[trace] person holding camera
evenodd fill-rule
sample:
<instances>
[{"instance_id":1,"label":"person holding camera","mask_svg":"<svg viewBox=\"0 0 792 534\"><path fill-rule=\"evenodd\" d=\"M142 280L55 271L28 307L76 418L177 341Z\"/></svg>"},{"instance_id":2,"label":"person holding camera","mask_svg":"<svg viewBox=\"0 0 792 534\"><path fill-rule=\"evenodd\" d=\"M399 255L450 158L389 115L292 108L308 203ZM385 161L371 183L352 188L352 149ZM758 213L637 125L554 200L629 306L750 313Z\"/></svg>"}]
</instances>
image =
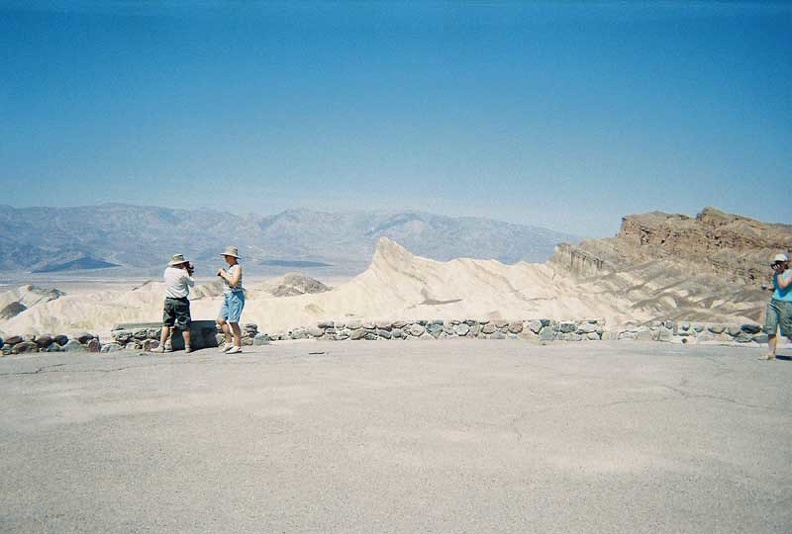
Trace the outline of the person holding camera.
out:
<instances>
[{"instance_id":1,"label":"person holding camera","mask_svg":"<svg viewBox=\"0 0 792 534\"><path fill-rule=\"evenodd\" d=\"M237 262L240 258L236 247L229 247L221 254L228 265L228 269L220 268L216 274L223 279L224 287L223 295L224 299L217 322L225 336L225 345L220 349L227 354L234 354L242 352L241 345L241 331L239 323L245 303L245 295L242 285L242 266ZM231 337L233 332L233 344Z\"/></svg>"},{"instance_id":2,"label":"person holding camera","mask_svg":"<svg viewBox=\"0 0 792 534\"><path fill-rule=\"evenodd\" d=\"M191 353L190 336L190 326L191 322L190 309L190 303L188 299L190 288L194 286L194 281L192 277L194 270L194 265L184 258L183 254L174 254L164 273L165 291L166 295L164 304L162 333L159 347L153 351L159 353L170 352L166 345L172 329L182 331L185 345L185 353Z\"/></svg>"},{"instance_id":3,"label":"person holding camera","mask_svg":"<svg viewBox=\"0 0 792 534\"><path fill-rule=\"evenodd\" d=\"M771 265L773 272L773 281L774 291L766 311L764 330L768 337L769 352L760 359L775 360L778 339L777 332L780 326L780 334L792 341L792 272L789 268L789 258L787 254L781 253L773 257Z\"/></svg>"}]
</instances>

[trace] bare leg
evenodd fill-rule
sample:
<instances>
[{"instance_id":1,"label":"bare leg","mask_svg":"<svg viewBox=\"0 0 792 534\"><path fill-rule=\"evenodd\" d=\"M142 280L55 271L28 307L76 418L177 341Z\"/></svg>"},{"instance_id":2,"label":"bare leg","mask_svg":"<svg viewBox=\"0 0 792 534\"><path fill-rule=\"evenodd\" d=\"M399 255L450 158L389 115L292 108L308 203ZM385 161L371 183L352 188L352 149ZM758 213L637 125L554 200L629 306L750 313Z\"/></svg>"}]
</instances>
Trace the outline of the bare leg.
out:
<instances>
[{"instance_id":1,"label":"bare leg","mask_svg":"<svg viewBox=\"0 0 792 534\"><path fill-rule=\"evenodd\" d=\"M241 347L241 331L240 327L238 323L230 323L231 328L233 332L234 341L234 345L238 347Z\"/></svg>"},{"instance_id":2,"label":"bare leg","mask_svg":"<svg viewBox=\"0 0 792 534\"><path fill-rule=\"evenodd\" d=\"M190 330L188 326L186 329L182 330L182 333L185 345L185 352L191 352L190 334Z\"/></svg>"},{"instance_id":3,"label":"bare leg","mask_svg":"<svg viewBox=\"0 0 792 534\"><path fill-rule=\"evenodd\" d=\"M778 339L775 334L768 337L768 342L769 350L767 354L760 359L767 360L774 360L776 356L777 343Z\"/></svg>"},{"instance_id":4,"label":"bare leg","mask_svg":"<svg viewBox=\"0 0 792 534\"><path fill-rule=\"evenodd\" d=\"M171 331L171 327L167 326L163 326L161 334L160 345L164 350L167 341L170 336Z\"/></svg>"},{"instance_id":5,"label":"bare leg","mask_svg":"<svg viewBox=\"0 0 792 534\"><path fill-rule=\"evenodd\" d=\"M165 352L166 343L170 335L171 331L171 327L167 326L163 326L162 328L160 342L159 346L153 351L160 352Z\"/></svg>"},{"instance_id":6,"label":"bare leg","mask_svg":"<svg viewBox=\"0 0 792 534\"><path fill-rule=\"evenodd\" d=\"M231 332L228 324L225 319L217 319L217 323L220 327L220 328L224 335L226 344L229 345L231 344Z\"/></svg>"}]
</instances>

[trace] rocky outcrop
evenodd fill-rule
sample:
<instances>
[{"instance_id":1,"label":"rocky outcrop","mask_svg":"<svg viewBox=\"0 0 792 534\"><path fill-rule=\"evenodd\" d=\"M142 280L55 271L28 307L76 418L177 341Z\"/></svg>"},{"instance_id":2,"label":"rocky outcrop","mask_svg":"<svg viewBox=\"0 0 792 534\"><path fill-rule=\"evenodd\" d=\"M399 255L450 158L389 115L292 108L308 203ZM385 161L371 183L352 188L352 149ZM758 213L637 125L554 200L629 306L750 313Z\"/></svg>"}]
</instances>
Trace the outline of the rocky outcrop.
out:
<instances>
[{"instance_id":1,"label":"rocky outcrop","mask_svg":"<svg viewBox=\"0 0 792 534\"><path fill-rule=\"evenodd\" d=\"M64 295L62 291L55 289L47 289L38 287L31 285L25 285L20 287L0 292L0 321L4 321L12 318L35 306L58 299Z\"/></svg>"},{"instance_id":2,"label":"rocky outcrop","mask_svg":"<svg viewBox=\"0 0 792 534\"><path fill-rule=\"evenodd\" d=\"M595 293L605 298L628 297L636 314L640 311L656 320L728 322L738 315L760 323L769 294L765 290L770 284L769 258L778 252L792 250L792 226L766 223L737 215L727 214L713 208L706 208L695 217L657 212L624 217L617 237L584 241L578 245L564 244L558 246L550 264L577 277L581 292Z\"/></svg>"},{"instance_id":3,"label":"rocky outcrop","mask_svg":"<svg viewBox=\"0 0 792 534\"><path fill-rule=\"evenodd\" d=\"M300 273L287 273L287 274L274 280L268 284L265 289L271 296L280 297L293 296L307 294L313 294L326 292L331 289L321 282Z\"/></svg>"},{"instance_id":4,"label":"rocky outcrop","mask_svg":"<svg viewBox=\"0 0 792 534\"><path fill-rule=\"evenodd\" d=\"M672 215L656 212L643 215L624 216L617 239L632 247L634 259L672 259L677 262L686 262L705 267L714 273L760 285L767 278L769 257L780 251L792 251L792 225L770 224L738 215L728 214L709 206L694 218L681 215ZM620 247L623 254L628 251L628 247Z\"/></svg>"}]
</instances>

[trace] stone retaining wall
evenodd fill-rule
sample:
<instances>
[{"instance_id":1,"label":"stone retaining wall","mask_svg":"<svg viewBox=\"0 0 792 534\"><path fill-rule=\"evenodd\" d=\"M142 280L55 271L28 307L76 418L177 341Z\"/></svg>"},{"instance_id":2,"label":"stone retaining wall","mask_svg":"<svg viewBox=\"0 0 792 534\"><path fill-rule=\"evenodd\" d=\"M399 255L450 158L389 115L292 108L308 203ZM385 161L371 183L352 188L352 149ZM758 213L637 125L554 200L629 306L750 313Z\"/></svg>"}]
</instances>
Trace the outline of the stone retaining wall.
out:
<instances>
[{"instance_id":1,"label":"stone retaining wall","mask_svg":"<svg viewBox=\"0 0 792 534\"><path fill-rule=\"evenodd\" d=\"M267 335L272 340L320 339L325 340L394 340L468 338L491 339L519 339L542 342L558 341L639 340L685 343L698 343L709 342L726 344L737 343L767 343L767 336L758 324L711 324L669 321L658 321L645 325L625 325L613 330L608 330L603 320L559 321L547 319L517 320L469 320L428 320L385 322L377 321L320 322L315 325Z\"/></svg>"},{"instance_id":2,"label":"stone retaining wall","mask_svg":"<svg viewBox=\"0 0 792 534\"><path fill-rule=\"evenodd\" d=\"M99 338L96 334L84 333L71 337L64 335L45 335L29 336L17 335L9 336L4 339L0 338L0 347L4 356L10 354L21 354L35 352L68 352L77 351L98 353L102 348Z\"/></svg>"},{"instance_id":3,"label":"stone retaining wall","mask_svg":"<svg viewBox=\"0 0 792 534\"><path fill-rule=\"evenodd\" d=\"M715 324L669 321L658 321L643 325L629 324L609 331L603 320L559 321L547 319L519 320L468 320L373 321L321 322L314 325L275 333L260 333L256 324L242 324L243 345L263 345L272 341L310 339L343 341L348 340L402 340L468 338L489 339L518 339L537 342L566 341L637 340L677 343L750 344L767 344L768 338L759 324ZM162 326L152 323L119 325L112 333L112 340L102 344L95 334L83 334L70 338L64 335L12 336L0 340L2 355L34 352L86 351L91 352L109 352L126 349L148 351L158 347ZM191 344L194 349L216 347L225 340L217 330L214 321L194 321L191 330ZM181 335L177 334L172 339L172 349L181 350L184 345Z\"/></svg>"}]
</instances>

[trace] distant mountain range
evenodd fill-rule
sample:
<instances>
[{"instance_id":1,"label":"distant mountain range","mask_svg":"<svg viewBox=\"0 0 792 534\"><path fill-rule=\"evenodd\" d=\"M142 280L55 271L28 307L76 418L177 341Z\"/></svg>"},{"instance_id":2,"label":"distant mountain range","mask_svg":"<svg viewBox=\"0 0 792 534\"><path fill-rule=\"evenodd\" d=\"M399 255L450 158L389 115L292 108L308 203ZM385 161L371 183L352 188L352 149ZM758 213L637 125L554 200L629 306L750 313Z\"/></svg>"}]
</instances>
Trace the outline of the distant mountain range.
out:
<instances>
[{"instance_id":1,"label":"distant mountain range","mask_svg":"<svg viewBox=\"0 0 792 534\"><path fill-rule=\"evenodd\" d=\"M199 267L210 264L208 271L223 264L219 254L227 245L237 246L250 273L319 268L348 273L361 272L370 263L378 238L385 236L423 257L443 261L459 257L496 259L504 263L547 261L559 242L577 241L578 237L543 228L502 222L483 218L456 218L411 211L398 213L351 211L331 213L301 209L289 210L270 216L241 215L206 209L185 210L118 204L104 204L99 206L67 208L16 208L0 205L0 271L11 272L27 271L56 272L67 270L105 268L117 265L125 269L151 269L159 271L173 253L183 253Z\"/></svg>"}]
</instances>

